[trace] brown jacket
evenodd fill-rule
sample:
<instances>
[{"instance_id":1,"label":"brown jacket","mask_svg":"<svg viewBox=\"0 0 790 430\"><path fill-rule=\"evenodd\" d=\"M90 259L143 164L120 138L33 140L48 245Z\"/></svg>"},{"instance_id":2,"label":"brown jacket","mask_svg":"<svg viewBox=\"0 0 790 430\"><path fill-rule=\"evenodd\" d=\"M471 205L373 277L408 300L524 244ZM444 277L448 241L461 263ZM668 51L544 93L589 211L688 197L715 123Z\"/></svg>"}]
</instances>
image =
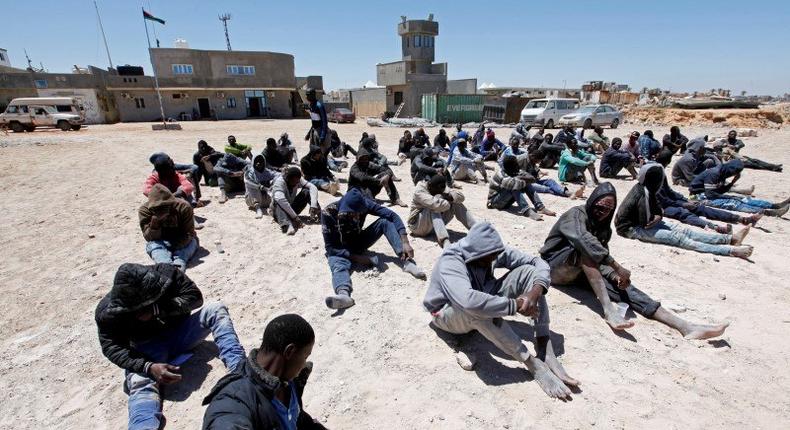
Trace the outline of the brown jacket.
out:
<instances>
[{"instance_id":1,"label":"brown jacket","mask_svg":"<svg viewBox=\"0 0 790 430\"><path fill-rule=\"evenodd\" d=\"M187 245L196 236L194 225L193 209L189 203L182 199L174 197L172 193L162 184L156 184L150 191L147 202L140 207L138 212L140 225L144 238L148 241L169 241L173 249L179 249ZM169 213L154 226L152 222L156 208L165 206L169 207Z\"/></svg>"},{"instance_id":2,"label":"brown jacket","mask_svg":"<svg viewBox=\"0 0 790 430\"><path fill-rule=\"evenodd\" d=\"M451 204L440 195L433 195L429 192L425 181L421 181L416 185L413 197L408 220L408 224L412 226L416 224L420 213L423 209L427 209L437 213L442 213L450 210ZM464 200L464 195L457 191L450 189L445 192L452 196L455 203L462 203Z\"/></svg>"}]
</instances>

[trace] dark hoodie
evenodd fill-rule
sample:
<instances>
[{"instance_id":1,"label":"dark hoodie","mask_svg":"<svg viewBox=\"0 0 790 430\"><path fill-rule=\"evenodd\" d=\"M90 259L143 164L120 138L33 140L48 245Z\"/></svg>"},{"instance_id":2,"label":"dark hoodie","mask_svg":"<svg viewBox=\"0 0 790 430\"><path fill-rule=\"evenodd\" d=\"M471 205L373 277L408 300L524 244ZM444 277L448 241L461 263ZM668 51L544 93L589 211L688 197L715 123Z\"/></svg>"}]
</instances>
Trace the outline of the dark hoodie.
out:
<instances>
[{"instance_id":1,"label":"dark hoodie","mask_svg":"<svg viewBox=\"0 0 790 430\"><path fill-rule=\"evenodd\" d=\"M440 131L434 138L433 143L434 147L439 147L446 150L450 144L450 140L446 133L444 130L440 130Z\"/></svg>"},{"instance_id":2,"label":"dark hoodie","mask_svg":"<svg viewBox=\"0 0 790 430\"><path fill-rule=\"evenodd\" d=\"M198 142L198 151L194 153L193 158L193 164L197 165L199 168L203 168L202 157L209 156L208 160L213 166L222 158L223 154L214 150L215 149L206 143L202 143Z\"/></svg>"},{"instance_id":3,"label":"dark hoodie","mask_svg":"<svg viewBox=\"0 0 790 430\"><path fill-rule=\"evenodd\" d=\"M267 141L266 147L261 154L266 158L267 165L272 168L279 170L291 161L291 159L287 158L278 148L273 138Z\"/></svg>"},{"instance_id":4,"label":"dark hoodie","mask_svg":"<svg viewBox=\"0 0 790 430\"><path fill-rule=\"evenodd\" d=\"M633 186L618 209L615 219L616 232L621 236L628 237L632 229L644 227L656 215L662 215L663 211L656 195L663 183L664 179L663 167L657 163L647 163L639 170L638 183Z\"/></svg>"},{"instance_id":5,"label":"dark hoodie","mask_svg":"<svg viewBox=\"0 0 790 430\"><path fill-rule=\"evenodd\" d=\"M704 137L692 139L687 145L687 149L683 156L674 165L671 172L672 178L674 184L681 184L685 185L691 182L695 176L705 170L704 162L711 156L704 154L698 157L697 152L706 146L706 141Z\"/></svg>"},{"instance_id":6,"label":"dark hoodie","mask_svg":"<svg viewBox=\"0 0 790 430\"><path fill-rule=\"evenodd\" d=\"M727 179L734 176L742 171L744 167L743 161L735 159L716 167L710 168L694 177L689 186L690 195L705 194L706 199L716 199L730 191L732 184L727 182Z\"/></svg>"},{"instance_id":7,"label":"dark hoodie","mask_svg":"<svg viewBox=\"0 0 790 430\"><path fill-rule=\"evenodd\" d=\"M111 291L98 304L95 311L95 320L98 327L98 335L103 354L113 363L126 370L137 373L146 373L152 360L133 348L132 343L150 339L168 330L178 326L190 315L191 311L202 306L203 300L201 292L189 278L174 266L169 264L159 264L150 266L128 263L120 266L116 273ZM139 321L135 316L135 312L154 304L159 313L148 322Z\"/></svg>"},{"instance_id":8,"label":"dark hoodie","mask_svg":"<svg viewBox=\"0 0 790 430\"><path fill-rule=\"evenodd\" d=\"M429 286L423 301L424 308L430 312L436 312L449 303L454 310L467 313L477 318L492 318L513 315L517 312L516 300L498 295L497 286L497 279L494 275L494 269L500 268L512 270L524 265L531 265L535 267L536 280L535 284L542 286L546 292L550 283L550 270L548 264L539 257L526 254L516 249L505 246L499 234L489 222L478 222L469 231L466 237L446 248L435 265L430 280ZM490 267L480 268L469 266L470 261L498 252L498 256Z\"/></svg>"},{"instance_id":9,"label":"dark hoodie","mask_svg":"<svg viewBox=\"0 0 790 430\"><path fill-rule=\"evenodd\" d=\"M571 252L577 257L571 264L580 264L579 256L584 256L599 264L610 264L613 260L609 253L608 244L612 235L611 222L614 215L614 209L609 218L600 222L595 219L592 209L597 201L606 196L611 196L617 199L615 187L607 181L597 186L593 191L584 206L577 206L570 209L563 214L553 226L540 252L543 259L550 261L558 255Z\"/></svg>"},{"instance_id":10,"label":"dark hoodie","mask_svg":"<svg viewBox=\"0 0 790 430\"><path fill-rule=\"evenodd\" d=\"M444 167L444 163L436 157L436 152L439 149L435 147L428 147L422 150L421 156L415 157L411 165L410 173L414 183L415 184L422 180L431 178L439 173L440 168Z\"/></svg>"},{"instance_id":11,"label":"dark hoodie","mask_svg":"<svg viewBox=\"0 0 790 430\"><path fill-rule=\"evenodd\" d=\"M193 210L190 204L182 199L175 198L167 188L161 184L155 184L148 195L148 201L140 207L138 213L141 230L146 241L168 241L174 249L179 249L185 246L195 237ZM165 206L169 207L167 219L161 221L156 229L150 224L155 213L154 209Z\"/></svg>"},{"instance_id":12,"label":"dark hoodie","mask_svg":"<svg viewBox=\"0 0 790 430\"><path fill-rule=\"evenodd\" d=\"M300 162L302 173L305 179L309 181L315 179L333 180L334 176L329 169L326 157L323 154L317 161L313 159L314 155L322 152L321 148L317 146L310 146L310 150L308 154L301 159Z\"/></svg>"},{"instance_id":13,"label":"dark hoodie","mask_svg":"<svg viewBox=\"0 0 790 430\"><path fill-rule=\"evenodd\" d=\"M686 136L682 135L677 127L672 127L670 133L663 136L662 142L663 148L665 148L672 152L673 155L677 153L680 150L684 150L686 147L689 140Z\"/></svg>"},{"instance_id":14,"label":"dark hoodie","mask_svg":"<svg viewBox=\"0 0 790 430\"><path fill-rule=\"evenodd\" d=\"M370 161L366 167L361 167L357 161L352 166L349 172L348 188L352 188L356 187L366 189L380 190L381 185L376 176L389 170L391 170L387 167L383 167L373 162L372 159L371 152L364 147L361 146L357 154L357 159L358 159L366 155Z\"/></svg>"}]
</instances>

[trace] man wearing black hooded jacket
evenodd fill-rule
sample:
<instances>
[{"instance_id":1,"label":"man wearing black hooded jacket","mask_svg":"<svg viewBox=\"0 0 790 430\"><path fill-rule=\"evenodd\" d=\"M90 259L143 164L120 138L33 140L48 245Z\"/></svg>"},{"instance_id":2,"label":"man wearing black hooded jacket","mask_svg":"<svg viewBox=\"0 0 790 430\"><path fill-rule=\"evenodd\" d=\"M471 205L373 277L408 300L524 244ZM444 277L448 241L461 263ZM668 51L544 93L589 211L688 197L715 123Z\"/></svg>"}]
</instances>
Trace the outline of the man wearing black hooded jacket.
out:
<instances>
[{"instance_id":1,"label":"man wearing black hooded jacket","mask_svg":"<svg viewBox=\"0 0 790 430\"><path fill-rule=\"evenodd\" d=\"M161 411L160 385L178 382L181 378L178 366L192 356L189 352L211 332L219 351L219 356L227 369L232 370L244 359L245 353L239 342L227 309L223 303L215 302L204 305L201 292L188 277L172 265L160 264L149 266L127 263L120 266L116 273L111 291L98 304L95 313L98 335L103 354L113 363L125 370L125 390L129 396L129 429L159 430L165 421Z\"/></svg>"}]
</instances>

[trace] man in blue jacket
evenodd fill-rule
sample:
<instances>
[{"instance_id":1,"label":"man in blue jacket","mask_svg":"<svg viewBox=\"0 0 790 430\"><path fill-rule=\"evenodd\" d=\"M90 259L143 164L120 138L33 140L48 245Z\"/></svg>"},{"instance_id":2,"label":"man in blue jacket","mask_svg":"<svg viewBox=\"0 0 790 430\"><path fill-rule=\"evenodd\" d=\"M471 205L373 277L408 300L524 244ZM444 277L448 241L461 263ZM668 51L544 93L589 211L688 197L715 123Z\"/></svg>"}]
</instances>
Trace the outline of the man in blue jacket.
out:
<instances>
[{"instance_id":1,"label":"man in blue jacket","mask_svg":"<svg viewBox=\"0 0 790 430\"><path fill-rule=\"evenodd\" d=\"M308 101L308 110L311 120L311 129L307 136L311 145L320 147L326 155L331 147L331 135L329 131L326 111L322 102L317 99L316 90L309 87L306 91L306 97Z\"/></svg>"},{"instance_id":2,"label":"man in blue jacket","mask_svg":"<svg viewBox=\"0 0 790 430\"><path fill-rule=\"evenodd\" d=\"M378 266L378 258L364 255L368 250L382 236L386 237L395 253L401 260L404 271L419 279L426 279L426 274L413 262L414 251L409 242L405 225L396 213L378 204L372 199L368 197L358 188L351 188L341 199L327 206L321 213L322 230L327 258L332 274L332 284L335 294L327 297L325 303L330 309L343 309L353 306L355 302L351 297L352 287L350 274L352 263L362 266ZM379 218L364 229L366 215L373 215Z\"/></svg>"}]
</instances>

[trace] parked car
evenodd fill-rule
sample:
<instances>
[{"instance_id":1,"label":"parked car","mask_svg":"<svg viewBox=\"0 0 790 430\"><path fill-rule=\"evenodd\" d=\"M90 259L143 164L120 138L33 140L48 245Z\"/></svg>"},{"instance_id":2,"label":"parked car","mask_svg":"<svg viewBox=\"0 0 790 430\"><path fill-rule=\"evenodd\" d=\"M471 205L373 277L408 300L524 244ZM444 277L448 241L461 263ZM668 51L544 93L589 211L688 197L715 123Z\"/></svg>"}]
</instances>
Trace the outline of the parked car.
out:
<instances>
[{"instance_id":1,"label":"parked car","mask_svg":"<svg viewBox=\"0 0 790 430\"><path fill-rule=\"evenodd\" d=\"M345 108L336 108L329 114L328 119L330 122L343 123L354 123L356 118L354 113L350 110Z\"/></svg>"},{"instance_id":2,"label":"parked car","mask_svg":"<svg viewBox=\"0 0 790 430\"><path fill-rule=\"evenodd\" d=\"M84 122L84 113L76 98L68 97L54 97L50 98L18 98L11 101L4 112L0 116L0 124L15 132L32 131L39 127L56 127L64 131L80 129Z\"/></svg>"},{"instance_id":3,"label":"parked car","mask_svg":"<svg viewBox=\"0 0 790 430\"><path fill-rule=\"evenodd\" d=\"M545 99L533 99L527 103L521 112L521 122L526 125L543 126L546 128L554 128L562 116L571 112L578 108L579 104L579 100L570 98L555 98Z\"/></svg>"},{"instance_id":4,"label":"parked car","mask_svg":"<svg viewBox=\"0 0 790 430\"><path fill-rule=\"evenodd\" d=\"M563 116L558 124L563 125L579 126L589 128L596 126L608 126L614 129L618 127L622 120L622 113L613 106L606 104L596 104L592 105L587 105L580 108L574 112Z\"/></svg>"}]
</instances>

